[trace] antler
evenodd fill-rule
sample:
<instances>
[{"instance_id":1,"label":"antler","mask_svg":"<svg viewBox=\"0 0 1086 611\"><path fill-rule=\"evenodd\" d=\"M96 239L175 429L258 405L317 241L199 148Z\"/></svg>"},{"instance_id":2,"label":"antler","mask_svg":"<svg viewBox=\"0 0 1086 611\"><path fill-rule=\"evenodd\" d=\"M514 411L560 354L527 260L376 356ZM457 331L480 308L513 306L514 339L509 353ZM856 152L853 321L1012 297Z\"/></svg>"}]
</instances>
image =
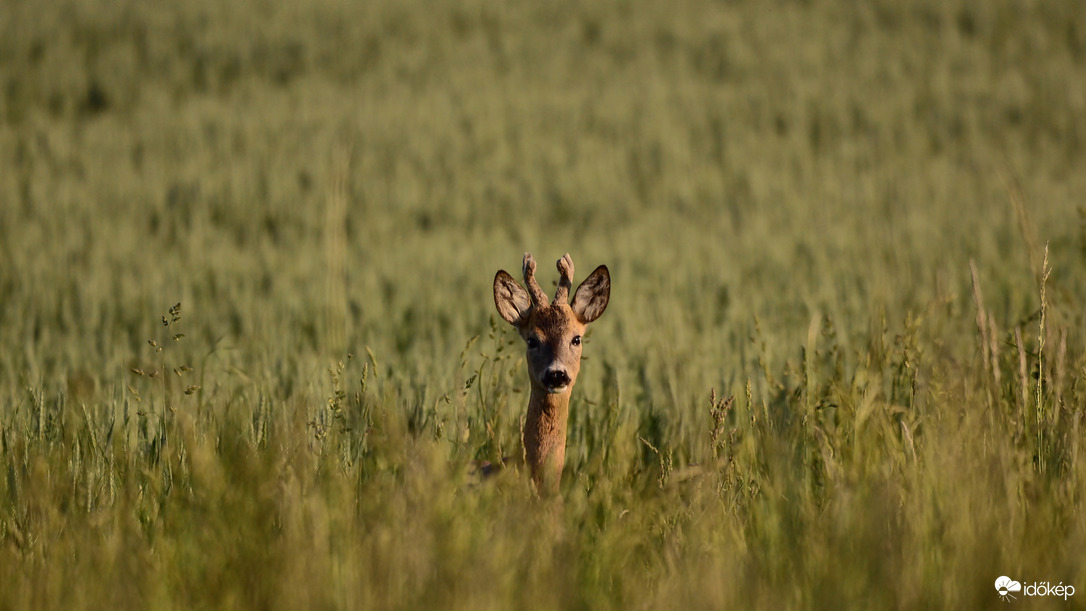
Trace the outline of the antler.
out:
<instances>
[{"instance_id":1,"label":"antler","mask_svg":"<svg viewBox=\"0 0 1086 611\"><path fill-rule=\"evenodd\" d=\"M536 263L531 254L526 252L523 261L523 272L525 281L533 304L537 307L547 307L549 303L548 299L540 286L534 276L536 268Z\"/></svg>"},{"instance_id":2,"label":"antler","mask_svg":"<svg viewBox=\"0 0 1086 611\"><path fill-rule=\"evenodd\" d=\"M568 253L562 258L557 261L557 268L560 274L560 278L554 301L557 303L567 303L569 292L572 286L572 280L574 272L574 266L570 256Z\"/></svg>"}]
</instances>

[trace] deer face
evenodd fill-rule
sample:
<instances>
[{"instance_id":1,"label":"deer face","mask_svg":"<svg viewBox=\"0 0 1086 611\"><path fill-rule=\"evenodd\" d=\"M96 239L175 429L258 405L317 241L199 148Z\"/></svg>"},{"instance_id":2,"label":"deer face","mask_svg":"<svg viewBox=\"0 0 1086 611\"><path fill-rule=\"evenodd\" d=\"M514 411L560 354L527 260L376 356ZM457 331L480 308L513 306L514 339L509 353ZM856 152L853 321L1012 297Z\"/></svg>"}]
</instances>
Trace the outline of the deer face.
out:
<instances>
[{"instance_id":1,"label":"deer face","mask_svg":"<svg viewBox=\"0 0 1086 611\"><path fill-rule=\"evenodd\" d=\"M573 264L568 254L557 262L561 276L554 303L550 303L534 278L535 262L526 252L524 262L524 275L528 287L527 291L505 271L499 271L494 280L495 304L502 318L516 327L526 343L529 374L533 389L552 394L568 392L576 381L580 366L582 339L587 326L602 314L609 300L610 288L609 272L605 266L598 267L578 288L570 305L565 303L572 282Z\"/></svg>"},{"instance_id":2,"label":"deer face","mask_svg":"<svg viewBox=\"0 0 1086 611\"><path fill-rule=\"evenodd\" d=\"M549 394L568 392L576 381L580 366L582 338L587 326L578 320L571 307L565 304L555 304L548 307L533 310L525 324L518 328L526 343L528 368L531 383Z\"/></svg>"}]
</instances>

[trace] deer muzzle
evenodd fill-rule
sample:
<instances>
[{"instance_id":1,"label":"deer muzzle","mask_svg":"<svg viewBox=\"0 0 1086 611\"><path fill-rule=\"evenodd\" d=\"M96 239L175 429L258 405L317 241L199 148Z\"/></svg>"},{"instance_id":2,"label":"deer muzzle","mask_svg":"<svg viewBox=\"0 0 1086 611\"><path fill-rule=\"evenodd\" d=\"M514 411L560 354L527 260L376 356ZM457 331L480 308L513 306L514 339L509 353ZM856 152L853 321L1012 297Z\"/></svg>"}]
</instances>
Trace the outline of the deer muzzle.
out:
<instances>
[{"instance_id":1,"label":"deer muzzle","mask_svg":"<svg viewBox=\"0 0 1086 611\"><path fill-rule=\"evenodd\" d=\"M571 379L566 371L559 369L548 369L542 377L541 381L545 390L550 393L559 393L564 391L571 383Z\"/></svg>"}]
</instances>

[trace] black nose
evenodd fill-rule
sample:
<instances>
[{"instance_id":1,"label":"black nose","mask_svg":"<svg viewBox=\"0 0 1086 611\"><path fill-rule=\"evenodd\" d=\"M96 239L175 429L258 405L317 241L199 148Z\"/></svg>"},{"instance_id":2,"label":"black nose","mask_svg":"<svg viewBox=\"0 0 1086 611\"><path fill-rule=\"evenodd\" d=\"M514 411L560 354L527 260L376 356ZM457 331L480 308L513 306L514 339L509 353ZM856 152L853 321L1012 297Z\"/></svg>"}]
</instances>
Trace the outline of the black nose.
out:
<instances>
[{"instance_id":1,"label":"black nose","mask_svg":"<svg viewBox=\"0 0 1086 611\"><path fill-rule=\"evenodd\" d=\"M570 382L570 377L564 370L549 370L544 375L543 381L546 386L551 387L559 387L568 385Z\"/></svg>"}]
</instances>

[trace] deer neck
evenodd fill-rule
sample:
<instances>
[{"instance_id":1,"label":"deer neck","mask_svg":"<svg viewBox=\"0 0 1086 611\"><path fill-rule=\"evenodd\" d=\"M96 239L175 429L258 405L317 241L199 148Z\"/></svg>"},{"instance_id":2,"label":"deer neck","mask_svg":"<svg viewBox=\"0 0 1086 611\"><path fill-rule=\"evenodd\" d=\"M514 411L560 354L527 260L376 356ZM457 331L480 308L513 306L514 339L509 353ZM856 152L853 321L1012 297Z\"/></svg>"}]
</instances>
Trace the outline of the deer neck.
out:
<instances>
[{"instance_id":1,"label":"deer neck","mask_svg":"<svg viewBox=\"0 0 1086 611\"><path fill-rule=\"evenodd\" d=\"M569 403L572 385L562 393L549 393L533 383L523 433L523 442L525 453L525 459L531 471L532 477L540 490L556 491L561 478L564 459Z\"/></svg>"}]
</instances>

